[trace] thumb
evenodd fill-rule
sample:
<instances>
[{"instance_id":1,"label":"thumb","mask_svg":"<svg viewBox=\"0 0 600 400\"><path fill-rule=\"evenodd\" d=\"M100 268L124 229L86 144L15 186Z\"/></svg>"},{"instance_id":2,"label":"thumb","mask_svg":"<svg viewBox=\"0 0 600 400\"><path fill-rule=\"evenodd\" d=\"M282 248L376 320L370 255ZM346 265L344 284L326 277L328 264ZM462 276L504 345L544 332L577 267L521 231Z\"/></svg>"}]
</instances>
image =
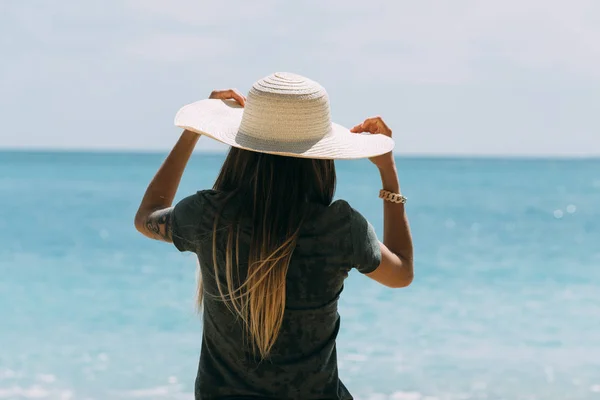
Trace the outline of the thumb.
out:
<instances>
[{"instance_id":1,"label":"thumb","mask_svg":"<svg viewBox=\"0 0 600 400\"><path fill-rule=\"evenodd\" d=\"M363 124L359 124L350 129L350 132L355 133L359 133L364 132Z\"/></svg>"}]
</instances>

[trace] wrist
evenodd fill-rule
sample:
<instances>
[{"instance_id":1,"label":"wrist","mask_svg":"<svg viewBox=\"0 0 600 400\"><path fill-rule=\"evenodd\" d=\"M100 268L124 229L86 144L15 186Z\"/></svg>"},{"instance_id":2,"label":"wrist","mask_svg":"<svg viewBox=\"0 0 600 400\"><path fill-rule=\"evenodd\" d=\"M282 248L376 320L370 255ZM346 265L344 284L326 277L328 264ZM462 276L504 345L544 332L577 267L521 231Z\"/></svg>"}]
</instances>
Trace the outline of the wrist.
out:
<instances>
[{"instance_id":1,"label":"wrist","mask_svg":"<svg viewBox=\"0 0 600 400\"><path fill-rule=\"evenodd\" d=\"M384 168L379 168L380 175L382 183L382 189L386 190L391 192L400 194L400 188L397 171L395 163Z\"/></svg>"},{"instance_id":2,"label":"wrist","mask_svg":"<svg viewBox=\"0 0 600 400\"><path fill-rule=\"evenodd\" d=\"M394 161L393 157L390 161L379 165L377 165L377 167L380 173L385 173L393 171L397 170L396 169L395 159Z\"/></svg>"},{"instance_id":3,"label":"wrist","mask_svg":"<svg viewBox=\"0 0 600 400\"><path fill-rule=\"evenodd\" d=\"M183 131L181 135L181 138L191 141L195 142L199 139L201 135L197 133L186 129L186 130Z\"/></svg>"}]
</instances>

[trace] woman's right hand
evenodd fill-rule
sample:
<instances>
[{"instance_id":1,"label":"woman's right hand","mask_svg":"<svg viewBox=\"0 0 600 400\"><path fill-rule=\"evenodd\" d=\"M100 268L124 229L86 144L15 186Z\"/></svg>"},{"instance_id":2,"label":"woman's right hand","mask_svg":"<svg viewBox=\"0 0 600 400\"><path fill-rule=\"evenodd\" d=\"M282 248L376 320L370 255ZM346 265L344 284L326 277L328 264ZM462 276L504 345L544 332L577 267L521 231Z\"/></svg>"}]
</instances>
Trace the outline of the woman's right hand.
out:
<instances>
[{"instance_id":1,"label":"woman's right hand","mask_svg":"<svg viewBox=\"0 0 600 400\"><path fill-rule=\"evenodd\" d=\"M359 133L368 132L372 134L382 134L391 138L392 136L392 131L379 115L375 117L367 118L364 122L352 128L350 131L354 133ZM394 167L395 163L392 152L388 152L388 153L370 158L368 159L375 164L380 170Z\"/></svg>"}]
</instances>

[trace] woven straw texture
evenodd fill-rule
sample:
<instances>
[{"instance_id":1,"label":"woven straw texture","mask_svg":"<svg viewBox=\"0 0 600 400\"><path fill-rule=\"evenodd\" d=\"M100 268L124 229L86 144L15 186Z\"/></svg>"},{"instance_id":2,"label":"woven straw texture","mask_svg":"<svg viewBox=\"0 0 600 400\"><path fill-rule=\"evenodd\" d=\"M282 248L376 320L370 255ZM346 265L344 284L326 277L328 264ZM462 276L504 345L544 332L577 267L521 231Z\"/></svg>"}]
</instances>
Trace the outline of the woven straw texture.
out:
<instances>
[{"instance_id":1,"label":"woven straw texture","mask_svg":"<svg viewBox=\"0 0 600 400\"><path fill-rule=\"evenodd\" d=\"M181 107L175 118L175 125L212 138L231 146L253 151L298 157L324 159L351 159L371 157L389 152L393 149L394 143L392 139L383 135L356 134L341 126L331 122L329 98L326 91L318 83L298 75L287 73L275 73L256 82L249 91L245 108L232 101L214 100L203 100Z\"/></svg>"}]
</instances>

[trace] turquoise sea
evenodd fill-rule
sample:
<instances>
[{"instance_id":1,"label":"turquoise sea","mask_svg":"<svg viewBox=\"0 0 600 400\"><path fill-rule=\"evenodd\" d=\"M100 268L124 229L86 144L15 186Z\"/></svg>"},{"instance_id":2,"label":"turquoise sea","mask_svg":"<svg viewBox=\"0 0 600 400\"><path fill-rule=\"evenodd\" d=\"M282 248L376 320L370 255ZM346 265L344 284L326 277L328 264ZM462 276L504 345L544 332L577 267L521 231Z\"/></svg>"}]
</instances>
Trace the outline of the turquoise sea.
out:
<instances>
[{"instance_id":1,"label":"turquoise sea","mask_svg":"<svg viewBox=\"0 0 600 400\"><path fill-rule=\"evenodd\" d=\"M349 277L340 305L342 328L338 343L340 376L358 400L588 400L600 398L600 160L537 160L398 158L398 165L415 243L416 279L409 289L389 290L354 272ZM145 239L133 228L133 217L144 190L165 154L0 152L0 399L191 399L201 340L201 323L194 309L195 263L193 256L180 254L173 246ZM371 220L379 235L382 231L381 204L377 197L379 186L377 171L368 161L338 162L338 197L344 198ZM211 186L224 156L196 154L187 169L177 198Z\"/></svg>"}]
</instances>

